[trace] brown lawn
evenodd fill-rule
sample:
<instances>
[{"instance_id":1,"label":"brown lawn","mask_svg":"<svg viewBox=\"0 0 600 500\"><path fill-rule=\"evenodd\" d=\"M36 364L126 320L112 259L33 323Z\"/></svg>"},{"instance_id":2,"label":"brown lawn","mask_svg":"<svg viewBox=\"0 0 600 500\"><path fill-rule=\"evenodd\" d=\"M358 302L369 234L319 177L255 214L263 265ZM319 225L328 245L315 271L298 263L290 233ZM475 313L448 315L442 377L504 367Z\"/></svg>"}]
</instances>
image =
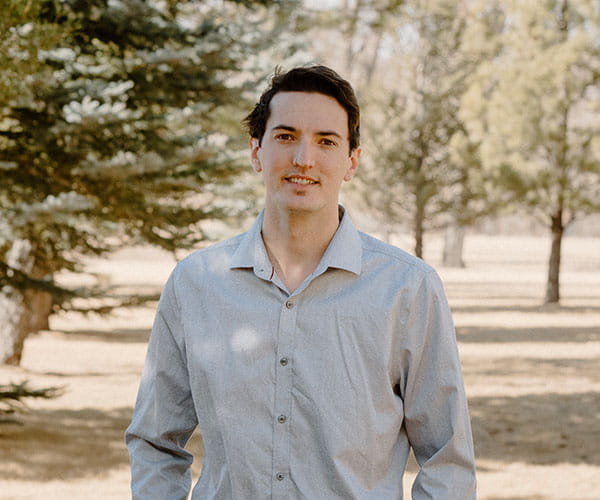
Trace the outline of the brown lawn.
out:
<instances>
[{"instance_id":1,"label":"brown lawn","mask_svg":"<svg viewBox=\"0 0 600 500\"><path fill-rule=\"evenodd\" d=\"M570 238L565 239L562 294L564 298L560 307L541 306L549 241L540 237L490 237L473 235L468 238L465 255L469 267L463 270L439 268L454 312L471 411L478 464L479 500L597 500L600 496L600 239ZM29 338L21 368L0 367L0 383L29 380L33 387L65 386L65 394L54 400L30 401L31 413L0 423L0 499L126 499L129 495L128 458L122 436L131 414L153 314L152 307L118 312L109 318L85 317L73 314L53 318L52 330ZM114 284L158 291L173 265L172 258L154 250L131 249L104 261L90 262L90 268L105 274ZM437 266L441 242L434 237L429 242L427 259ZM412 464L405 480L407 493L416 470ZM202 443L196 434L190 446L199 452ZM193 471L197 476L200 464L198 460ZM398 240L400 247L410 242Z\"/></svg>"}]
</instances>

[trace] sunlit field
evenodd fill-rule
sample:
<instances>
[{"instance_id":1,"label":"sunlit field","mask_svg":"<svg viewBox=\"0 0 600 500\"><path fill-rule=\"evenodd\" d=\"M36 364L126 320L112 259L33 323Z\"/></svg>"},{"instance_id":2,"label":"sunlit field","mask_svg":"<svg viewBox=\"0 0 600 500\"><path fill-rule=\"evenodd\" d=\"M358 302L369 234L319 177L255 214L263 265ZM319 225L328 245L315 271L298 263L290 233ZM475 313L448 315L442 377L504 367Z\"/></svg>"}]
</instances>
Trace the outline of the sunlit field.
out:
<instances>
[{"instance_id":1,"label":"sunlit field","mask_svg":"<svg viewBox=\"0 0 600 500\"><path fill-rule=\"evenodd\" d=\"M566 237L564 244L561 306L542 306L549 241L542 237L469 236L465 248L466 269L440 268L441 238L428 239L425 258L437 267L443 279L454 314L472 418L478 466L479 500L598 500L600 484L600 239ZM0 367L1 382L29 380L33 387L65 386L65 395L53 400L29 401L31 412L0 423L0 499L124 499L129 497L128 457L122 437L131 415L153 313L152 307L117 311L112 317L84 317L72 314L52 318L52 331L39 334L27 340L22 367ZM153 250L131 249L113 256L110 260L90 262L91 269L106 274L113 284L135 287L146 292L159 290L174 263L170 256ZM412 463L405 479L406 499L417 468ZM202 439L196 434L190 445L199 454ZM399 239L394 243L409 249L409 240ZM201 465L198 459L193 470L197 476Z\"/></svg>"}]
</instances>

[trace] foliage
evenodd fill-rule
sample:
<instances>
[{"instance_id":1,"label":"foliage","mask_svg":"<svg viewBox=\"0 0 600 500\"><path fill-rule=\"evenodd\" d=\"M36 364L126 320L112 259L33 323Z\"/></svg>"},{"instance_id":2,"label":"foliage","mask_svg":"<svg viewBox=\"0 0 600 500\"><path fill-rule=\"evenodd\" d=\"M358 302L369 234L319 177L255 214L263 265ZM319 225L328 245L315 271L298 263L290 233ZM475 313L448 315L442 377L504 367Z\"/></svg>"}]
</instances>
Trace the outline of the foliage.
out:
<instances>
[{"instance_id":1,"label":"foliage","mask_svg":"<svg viewBox=\"0 0 600 500\"><path fill-rule=\"evenodd\" d=\"M218 220L231 221L253 209L252 183L244 178L247 146L240 121L253 102L257 81L272 70L272 60L289 52L296 43L288 34L297 0L262 1L220 0L193 1L166 0L6 0L0 33L0 308L0 360L18 364L24 339L29 332L47 328L49 313L62 309L81 309L75 298L104 295L107 291L95 288L63 289L56 284L55 276L62 271L84 272L83 257L104 255L126 245L149 244L171 251L190 248L209 237L204 222ZM115 296L90 309L101 312L133 301Z\"/></svg>"},{"instance_id":2,"label":"foliage","mask_svg":"<svg viewBox=\"0 0 600 500\"><path fill-rule=\"evenodd\" d=\"M599 155L600 151L598 111L600 63L599 50L600 3L592 0L546 0L537 3L508 0L421 1L342 0L344 15L325 9L321 15L328 30L337 25L344 37L321 35L326 41L337 43L330 60L359 83L359 94L363 107L363 134L366 151L358 173L365 186L361 191L366 206L381 213L387 227L411 225L416 238L415 253L421 254L423 232L451 223L464 227L478 218L502 211L525 210L538 216L558 240L571 221L600 209ZM558 242L553 243L553 267L560 259ZM378 10L394 14L379 17Z\"/></svg>"},{"instance_id":3,"label":"foliage","mask_svg":"<svg viewBox=\"0 0 600 500\"><path fill-rule=\"evenodd\" d=\"M548 0L543 3L543 8L526 3L509 1L502 2L504 22L496 37L502 49L482 67L465 96L461 112L472 138L480 144L481 159L487 170L493 173L494 183L522 207L534 214L551 230L553 241L550 262L546 302L558 302L558 284L561 239L566 227L578 217L600 210L600 124L594 112L600 105L598 78L600 74L599 39L600 5L588 0Z\"/></svg>"},{"instance_id":4,"label":"foliage","mask_svg":"<svg viewBox=\"0 0 600 500\"><path fill-rule=\"evenodd\" d=\"M371 89L374 96L366 110L369 116L365 119L372 148L377 154L362 172L370 204L382 210L389 222L399 224L408 222L415 237L415 253L421 257L423 250L423 234L429 228L438 227L447 222L449 209L455 201L457 188L463 197L467 192L462 189L468 170L458 168L452 161L463 162L459 155L450 156L450 143L454 135L464 130L457 114L465 83L475 63L464 54L463 47L467 19L463 3L443 0L424 2L415 0L403 2L402 24L396 25L392 34L396 43L389 46L389 52L382 64L386 72L382 85Z\"/></svg>"},{"instance_id":5,"label":"foliage","mask_svg":"<svg viewBox=\"0 0 600 500\"><path fill-rule=\"evenodd\" d=\"M106 254L126 244L149 243L170 250L188 248L206 238L202 221L232 217L252 207L243 195L244 183L239 181L243 144L239 122L251 99L257 76L267 70L264 55L285 27L276 17L282 10L293 7L295 2L208 2L117 0L8 0L1 33L0 150L0 284L16 287L43 286L40 277L47 281L60 270L82 271L81 256ZM29 240L37 278L25 268L15 268L3 257L17 240ZM228 184L227 197L221 188Z\"/></svg>"},{"instance_id":6,"label":"foliage","mask_svg":"<svg viewBox=\"0 0 600 500\"><path fill-rule=\"evenodd\" d=\"M496 209L498 203L491 203L488 194L489 184L480 182L483 175L477 152L478 144L472 142L459 115L461 98L476 67L493 48L471 43L474 28L492 30L496 12L492 8L476 13L479 17L475 23L471 2L404 0L359 0L343 3L346 9L319 10L323 30L318 36L336 45L332 61L356 84L363 111L363 134L366 153L359 168L359 193L366 208L381 213L388 233L398 231L398 226L411 228L415 238L415 253L421 256L423 249L423 235L427 230L439 228L453 220L464 225ZM315 47L317 53L326 58L328 54ZM346 61L341 68L339 59Z\"/></svg>"},{"instance_id":7,"label":"foliage","mask_svg":"<svg viewBox=\"0 0 600 500\"><path fill-rule=\"evenodd\" d=\"M39 389L32 389L27 381L19 383L12 383L5 385L0 385L0 415L5 414L10 414L18 412L25 412L29 410L23 399L34 398L50 399L58 397L64 393L64 387L50 387Z\"/></svg>"}]
</instances>

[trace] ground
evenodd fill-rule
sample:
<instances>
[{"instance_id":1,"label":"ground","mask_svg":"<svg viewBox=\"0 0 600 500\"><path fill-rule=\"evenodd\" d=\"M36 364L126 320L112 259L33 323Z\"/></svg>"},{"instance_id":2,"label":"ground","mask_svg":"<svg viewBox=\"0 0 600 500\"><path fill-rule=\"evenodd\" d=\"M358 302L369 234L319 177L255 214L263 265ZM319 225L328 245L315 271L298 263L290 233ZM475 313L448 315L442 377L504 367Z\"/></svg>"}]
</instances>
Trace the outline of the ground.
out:
<instances>
[{"instance_id":1,"label":"ground","mask_svg":"<svg viewBox=\"0 0 600 500\"><path fill-rule=\"evenodd\" d=\"M425 258L437 266L445 284L454 315L471 414L476 448L479 500L597 500L600 496L600 239L566 237L562 277L563 300L560 306L542 306L549 241L542 237L515 237L468 235L465 251L466 269L439 268L440 240L431 238ZM0 383L29 381L32 387L65 386L64 396L51 400L29 401L31 412L0 423L0 499L75 499L98 500L129 498L128 458L122 437L131 415L153 314L153 307L118 312L109 318L64 315L52 319L51 330L27 339L22 367L0 367ZM149 249L130 249L104 261L92 261L89 266L115 283L146 291L159 290L174 263L170 257ZM416 469L412 464L405 480L406 498ZM201 448L201 438L195 434L190 446L198 452ZM396 243L405 248L411 244L400 237ZM201 463L197 459L193 470L197 476Z\"/></svg>"}]
</instances>

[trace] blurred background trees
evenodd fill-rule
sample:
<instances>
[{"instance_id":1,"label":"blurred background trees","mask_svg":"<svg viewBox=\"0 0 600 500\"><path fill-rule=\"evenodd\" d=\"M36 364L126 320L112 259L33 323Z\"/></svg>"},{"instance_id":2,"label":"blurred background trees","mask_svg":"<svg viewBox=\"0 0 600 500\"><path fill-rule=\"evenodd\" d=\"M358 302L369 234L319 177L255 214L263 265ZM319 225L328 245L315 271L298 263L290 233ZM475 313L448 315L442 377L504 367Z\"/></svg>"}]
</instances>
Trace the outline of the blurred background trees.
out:
<instances>
[{"instance_id":1,"label":"blurred background trees","mask_svg":"<svg viewBox=\"0 0 600 500\"><path fill-rule=\"evenodd\" d=\"M512 212L535 216L552 234L545 303L559 302L560 248L565 229L577 218L600 210L600 120L597 113L600 102L600 3L594 0L545 0L538 2L520 2L516 0L389 0L340 1L318 11L326 20L339 14L340 36L313 40L313 49L325 60L355 80L363 107L365 147L373 153L362 162L359 176L363 182L360 193L366 208L383 215L384 233L398 232L398 224L411 229L414 236L414 253L421 257L426 230L447 228L443 262L447 265L464 265L461 253L465 229L483 216ZM343 53L352 53L352 57L340 58Z\"/></svg>"},{"instance_id":2,"label":"blurred background trees","mask_svg":"<svg viewBox=\"0 0 600 500\"><path fill-rule=\"evenodd\" d=\"M600 121L597 114L600 97L600 6L598 0L543 0L535 3L512 0L204 0L5 0L0 26L0 361L18 363L26 334L47 327L52 312L79 308L76 297L104 296L95 309L102 312L135 298L107 297L105 289L62 289L54 278L63 271L84 272L83 257L104 255L128 245L151 244L168 250L189 249L207 238L204 222L217 219L234 222L253 208L255 182L247 179L246 140L240 122L274 67L314 61L329 64L354 83L362 105L364 156L351 200L380 222L381 234L411 231L416 255L422 256L426 231L446 229L445 265L463 265L462 244L467 228L482 217L504 211L535 214L553 235L545 302L558 302L561 240L568 225L581 216L600 211Z\"/></svg>"},{"instance_id":3,"label":"blurred background trees","mask_svg":"<svg viewBox=\"0 0 600 500\"><path fill-rule=\"evenodd\" d=\"M600 122L598 118L600 63L600 10L598 2L586 0L546 0L541 6L527 2L503 2L503 28L495 35L502 50L482 64L463 104L463 115L473 138L480 146L481 158L488 171L493 172L497 186L501 187L521 209L533 214L552 233L545 301L551 303L559 301L559 275L562 239L566 228L578 218L600 209Z\"/></svg>"}]
</instances>

